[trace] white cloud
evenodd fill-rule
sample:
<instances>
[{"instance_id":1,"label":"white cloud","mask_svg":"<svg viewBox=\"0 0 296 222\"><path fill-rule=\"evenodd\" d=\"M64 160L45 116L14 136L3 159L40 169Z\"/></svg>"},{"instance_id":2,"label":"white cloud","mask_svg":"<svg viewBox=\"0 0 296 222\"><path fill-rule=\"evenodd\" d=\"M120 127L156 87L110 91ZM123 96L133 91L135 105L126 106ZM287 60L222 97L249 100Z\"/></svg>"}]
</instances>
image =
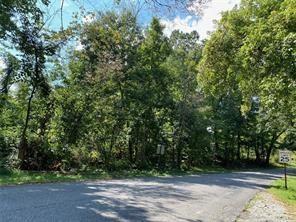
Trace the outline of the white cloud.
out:
<instances>
[{"instance_id":1,"label":"white cloud","mask_svg":"<svg viewBox=\"0 0 296 222\"><path fill-rule=\"evenodd\" d=\"M64 0L64 3L63 0L61 0L61 5L63 1L63 8L67 8L71 6L68 0Z\"/></svg>"},{"instance_id":2,"label":"white cloud","mask_svg":"<svg viewBox=\"0 0 296 222\"><path fill-rule=\"evenodd\" d=\"M15 83L13 83L10 87L9 89L12 93L16 93L17 92L19 88L19 84Z\"/></svg>"},{"instance_id":3,"label":"white cloud","mask_svg":"<svg viewBox=\"0 0 296 222\"><path fill-rule=\"evenodd\" d=\"M79 39L76 43L75 50L79 51L83 50L84 46L82 44L80 40Z\"/></svg>"},{"instance_id":4,"label":"white cloud","mask_svg":"<svg viewBox=\"0 0 296 222\"><path fill-rule=\"evenodd\" d=\"M83 24L87 24L93 22L95 19L95 14L93 13L89 13L91 14L88 14L82 17L82 22ZM84 47L79 39L77 42L76 40L75 50L81 51Z\"/></svg>"},{"instance_id":5,"label":"white cloud","mask_svg":"<svg viewBox=\"0 0 296 222\"><path fill-rule=\"evenodd\" d=\"M1 57L0 60L0 70L7 68L6 67L6 65L3 59Z\"/></svg>"},{"instance_id":6,"label":"white cloud","mask_svg":"<svg viewBox=\"0 0 296 222\"><path fill-rule=\"evenodd\" d=\"M188 16L184 18L180 18L179 15L172 20L161 20L161 22L164 26L165 24L164 34L168 36L170 35L173 30L180 30L187 33L192 31L196 30L197 24L198 26L198 21L191 16Z\"/></svg>"},{"instance_id":7,"label":"white cloud","mask_svg":"<svg viewBox=\"0 0 296 222\"><path fill-rule=\"evenodd\" d=\"M213 21L215 20L219 20L221 17L221 12L225 11L230 10L236 5L240 4L240 0L212 0L203 11L203 15L198 21L198 19L191 16L188 16L184 18L180 18L179 16L176 17L172 20L167 20L163 19L161 20L162 24L166 26L164 33L169 36L173 30L177 30L178 29L184 32L190 32L195 30L199 33L200 37L201 40L206 38L208 37L208 33L214 30L215 30L215 25Z\"/></svg>"},{"instance_id":8,"label":"white cloud","mask_svg":"<svg viewBox=\"0 0 296 222\"><path fill-rule=\"evenodd\" d=\"M85 23L90 23L94 21L95 19L95 15L92 13L86 15L82 18L82 22Z\"/></svg>"}]
</instances>

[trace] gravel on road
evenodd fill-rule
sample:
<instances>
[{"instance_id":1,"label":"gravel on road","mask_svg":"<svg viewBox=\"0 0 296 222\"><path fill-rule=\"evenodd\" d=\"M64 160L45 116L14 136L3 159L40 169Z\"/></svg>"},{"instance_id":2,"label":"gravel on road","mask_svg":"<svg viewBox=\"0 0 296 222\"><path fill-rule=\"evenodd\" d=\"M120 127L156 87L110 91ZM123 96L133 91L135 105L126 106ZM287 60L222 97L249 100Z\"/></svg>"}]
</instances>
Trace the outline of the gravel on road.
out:
<instances>
[{"instance_id":1,"label":"gravel on road","mask_svg":"<svg viewBox=\"0 0 296 222\"><path fill-rule=\"evenodd\" d=\"M260 222L296 222L296 215L289 212L287 208L284 205L284 204L274 198L273 195L267 192L261 192L256 195L254 199L251 200L247 207L242 213L239 217L238 222L255 222L253 221Z\"/></svg>"}]
</instances>

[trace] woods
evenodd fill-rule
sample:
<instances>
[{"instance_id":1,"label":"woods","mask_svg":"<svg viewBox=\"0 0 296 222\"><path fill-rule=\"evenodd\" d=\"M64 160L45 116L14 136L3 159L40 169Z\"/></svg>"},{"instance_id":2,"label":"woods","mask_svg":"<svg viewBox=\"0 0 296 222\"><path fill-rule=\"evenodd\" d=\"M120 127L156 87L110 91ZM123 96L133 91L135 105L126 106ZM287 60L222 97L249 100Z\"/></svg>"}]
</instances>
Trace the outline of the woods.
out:
<instances>
[{"instance_id":1,"label":"woods","mask_svg":"<svg viewBox=\"0 0 296 222\"><path fill-rule=\"evenodd\" d=\"M131 10L97 12L92 21L85 23L74 22L68 27L58 31L45 29L46 19L44 12L36 1L0 1L0 51L3 67L0 71L0 168L17 168L29 170L78 170L99 169L113 170L128 169L189 169L195 166L221 165L226 167L240 166L253 161L258 165L268 165L273 154L279 148L296 149L296 75L296 19L295 0L243 0L240 5L225 13L208 40L200 41L198 32L184 33L176 29L169 37L164 34L164 28L159 18L153 17L148 27L141 26L135 13ZM156 154L159 146L164 147L164 155ZM81 48L73 46L73 39L78 39ZM42 1L42 7L49 7L50 1Z\"/></svg>"}]
</instances>

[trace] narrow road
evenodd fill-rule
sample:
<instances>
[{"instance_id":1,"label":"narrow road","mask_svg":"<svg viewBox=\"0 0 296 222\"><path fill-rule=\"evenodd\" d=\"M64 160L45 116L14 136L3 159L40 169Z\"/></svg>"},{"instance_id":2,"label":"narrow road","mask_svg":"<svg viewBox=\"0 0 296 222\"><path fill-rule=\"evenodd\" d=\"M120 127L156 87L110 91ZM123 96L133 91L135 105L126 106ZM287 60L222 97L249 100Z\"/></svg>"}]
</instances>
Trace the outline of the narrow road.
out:
<instances>
[{"instance_id":1,"label":"narrow road","mask_svg":"<svg viewBox=\"0 0 296 222\"><path fill-rule=\"evenodd\" d=\"M154 178L126 179L120 180L51 184L29 185L6 187L0 187L0 222L80 222L97 221L101 222L108 221L161 221L174 222L178 221L182 222L215 221L234 221L243 209L245 205L260 189L264 189L271 181L280 177L282 172L278 170L267 170L255 172L239 172L215 174L209 174L189 176L181 176Z\"/></svg>"}]
</instances>

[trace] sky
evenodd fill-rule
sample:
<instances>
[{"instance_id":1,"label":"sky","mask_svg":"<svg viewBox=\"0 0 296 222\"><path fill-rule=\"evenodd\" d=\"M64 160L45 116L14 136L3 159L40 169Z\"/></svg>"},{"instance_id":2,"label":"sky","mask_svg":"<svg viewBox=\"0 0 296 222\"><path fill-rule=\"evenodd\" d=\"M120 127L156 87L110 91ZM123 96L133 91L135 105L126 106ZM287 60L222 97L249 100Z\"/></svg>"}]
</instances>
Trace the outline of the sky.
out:
<instances>
[{"instance_id":1,"label":"sky","mask_svg":"<svg viewBox=\"0 0 296 222\"><path fill-rule=\"evenodd\" d=\"M193 17L189 15L185 17L176 16L175 18L171 19L162 18L161 21L166 27L164 31L166 35L170 35L171 32L176 29L182 30L184 32L190 32L196 30L199 34L201 40L208 38L210 32L215 31L215 25L213 21L221 19L221 12L231 10L234 6L239 4L241 0L212 0L204 11L202 17L200 18Z\"/></svg>"},{"instance_id":2,"label":"sky","mask_svg":"<svg viewBox=\"0 0 296 222\"><path fill-rule=\"evenodd\" d=\"M0 69L1 69L5 68L5 64L3 60L0 58Z\"/></svg>"},{"instance_id":3,"label":"sky","mask_svg":"<svg viewBox=\"0 0 296 222\"><path fill-rule=\"evenodd\" d=\"M148 26L151 19L154 16L160 17L162 24L166 26L164 33L169 36L173 30L178 29L184 32L190 32L196 30L200 34L200 38L204 39L208 38L209 34L208 33L214 30L215 26L212 20L218 20L221 16L221 12L225 11L230 10L236 5L240 3L240 0L211 0L206 7L203 12L203 16L199 17L190 15L176 14L174 17L170 16L166 13L156 13L148 8L143 8L139 14L139 21L142 26ZM68 25L72 18L73 13L80 11L79 7L82 6L88 11L104 11L112 9L116 9L113 4L112 5L113 0L64 0L63 12L64 22L64 26ZM56 29L60 28L61 24L60 19L59 8L62 0L52 0L52 9L50 13L52 14L56 12L56 14L52 20L50 25ZM138 1L136 0L129 0L132 1Z\"/></svg>"},{"instance_id":4,"label":"sky","mask_svg":"<svg viewBox=\"0 0 296 222\"><path fill-rule=\"evenodd\" d=\"M198 17L198 16L179 14L178 13L173 16L163 12L158 13L146 7L141 10L139 14L139 24L144 27L148 26L153 16L156 16L160 18L162 24L165 25L164 33L168 36L170 35L172 31L178 29L184 32L189 32L196 30L200 36L200 40L206 39L209 37L209 33L215 30L215 25L213 21L221 19L221 12L231 10L234 6L239 4L241 0L212 0L203 11L203 16ZM112 10L118 10L118 8L114 7L113 0L64 0L63 11L63 23L64 27L68 26L72 20L73 13L81 13L81 5L86 9L85 15L92 11L94 12ZM44 9L50 17L46 17L48 27L58 30L61 28L60 8L62 0L52 0L49 8ZM6 67L0 57L0 69ZM89 17L83 20L83 22L88 22L90 21ZM134 2L138 0L130 0Z\"/></svg>"}]
</instances>

